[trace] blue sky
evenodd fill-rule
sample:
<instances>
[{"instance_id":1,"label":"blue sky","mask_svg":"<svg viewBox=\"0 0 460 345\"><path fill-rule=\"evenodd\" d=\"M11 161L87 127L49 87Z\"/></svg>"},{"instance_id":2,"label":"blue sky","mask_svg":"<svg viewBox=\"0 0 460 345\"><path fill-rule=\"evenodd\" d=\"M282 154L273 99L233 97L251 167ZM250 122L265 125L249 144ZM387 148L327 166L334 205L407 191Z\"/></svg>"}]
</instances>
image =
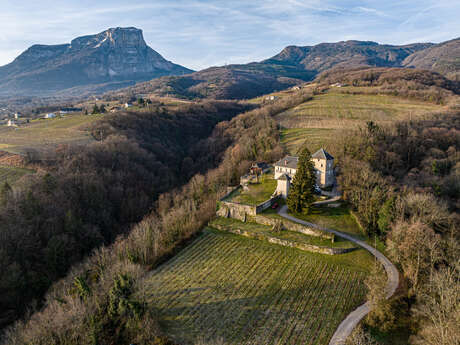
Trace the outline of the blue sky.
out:
<instances>
[{"instance_id":1,"label":"blue sky","mask_svg":"<svg viewBox=\"0 0 460 345\"><path fill-rule=\"evenodd\" d=\"M166 58L190 68L197 69L228 63L243 63L262 60L274 55L287 45L311 45L323 42L332 42L351 39L368 40L391 44L404 44L414 42L440 42L460 36L460 0L372 0L364 1L342 0L231 0L226 1L182 0L121 1L117 0L43 0L39 1L23 0L0 0L0 66L10 62L33 43L50 44L69 43L74 37L101 32L109 27L134 26L143 30L146 42Z\"/></svg>"}]
</instances>

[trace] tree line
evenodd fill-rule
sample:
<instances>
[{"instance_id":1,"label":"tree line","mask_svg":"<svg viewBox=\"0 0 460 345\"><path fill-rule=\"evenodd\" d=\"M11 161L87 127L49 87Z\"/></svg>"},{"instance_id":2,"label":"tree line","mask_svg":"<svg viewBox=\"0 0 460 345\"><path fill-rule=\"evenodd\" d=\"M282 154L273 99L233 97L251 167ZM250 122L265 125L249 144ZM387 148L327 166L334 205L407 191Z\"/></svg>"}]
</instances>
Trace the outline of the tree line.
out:
<instances>
[{"instance_id":1,"label":"tree line","mask_svg":"<svg viewBox=\"0 0 460 345\"><path fill-rule=\"evenodd\" d=\"M389 126L380 126L371 122L352 135L348 134L337 146L336 155L340 162L338 179L345 198L352 206L364 229L370 236L377 236L386 243L387 254L400 268L404 276L403 291L388 301L384 300L385 293L383 288L385 281L378 278L382 273L378 272L367 282L370 289L368 298L373 308L365 323L373 333L383 335L399 331L405 334L411 344L435 344L452 345L460 343L460 333L458 327L458 308L460 297L459 235L460 155L460 122L458 112L435 116L429 120L407 121L399 122Z\"/></svg>"}]
</instances>

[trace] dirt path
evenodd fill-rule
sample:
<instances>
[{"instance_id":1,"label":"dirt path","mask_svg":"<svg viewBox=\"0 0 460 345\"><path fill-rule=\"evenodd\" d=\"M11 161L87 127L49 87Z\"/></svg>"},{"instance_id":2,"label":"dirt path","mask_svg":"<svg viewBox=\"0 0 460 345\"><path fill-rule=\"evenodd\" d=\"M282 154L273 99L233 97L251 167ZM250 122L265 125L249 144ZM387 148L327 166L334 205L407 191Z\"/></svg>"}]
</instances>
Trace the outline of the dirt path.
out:
<instances>
[{"instance_id":1,"label":"dirt path","mask_svg":"<svg viewBox=\"0 0 460 345\"><path fill-rule=\"evenodd\" d=\"M387 286L386 285L387 298L391 297L394 293L399 283L399 274L397 268L383 254L367 243L350 235L333 229L324 228L312 223L307 222L287 214L287 207L285 204L278 212L279 215L285 218L305 225L321 229L325 231L333 233L362 247L367 250L376 257L379 262L383 265L388 277ZM369 307L367 303L365 303L353 311L344 319L335 332L328 345L344 345L346 340L356 326L362 318L369 313Z\"/></svg>"}]
</instances>

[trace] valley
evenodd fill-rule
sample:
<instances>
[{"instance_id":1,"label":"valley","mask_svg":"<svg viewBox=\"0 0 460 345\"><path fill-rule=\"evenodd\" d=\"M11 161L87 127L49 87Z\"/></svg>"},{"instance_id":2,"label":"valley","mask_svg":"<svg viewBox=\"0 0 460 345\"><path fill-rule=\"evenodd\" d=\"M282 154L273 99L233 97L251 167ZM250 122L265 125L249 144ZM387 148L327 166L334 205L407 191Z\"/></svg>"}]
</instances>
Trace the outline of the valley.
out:
<instances>
[{"instance_id":1,"label":"valley","mask_svg":"<svg viewBox=\"0 0 460 345\"><path fill-rule=\"evenodd\" d=\"M460 339L456 326L458 290L458 240L460 177L460 89L457 57L458 39L438 44L420 43L399 46L352 40L306 46L288 46L275 56L258 62L211 67L196 72L166 60L147 45L139 28L111 28L98 34L75 38L69 45L33 45L10 64L0 68L0 86L6 98L0 137L0 344L137 345L330 344L341 323L359 307L349 344L382 345L431 344L433 328ZM22 96L56 96L52 101L41 97L20 109ZM451 321L438 325L429 315L437 311ZM302 207L292 209L292 189ZM56 110L69 106L80 110L71 114ZM294 175L302 163L304 168L300 183Z\"/></svg>"}]
</instances>

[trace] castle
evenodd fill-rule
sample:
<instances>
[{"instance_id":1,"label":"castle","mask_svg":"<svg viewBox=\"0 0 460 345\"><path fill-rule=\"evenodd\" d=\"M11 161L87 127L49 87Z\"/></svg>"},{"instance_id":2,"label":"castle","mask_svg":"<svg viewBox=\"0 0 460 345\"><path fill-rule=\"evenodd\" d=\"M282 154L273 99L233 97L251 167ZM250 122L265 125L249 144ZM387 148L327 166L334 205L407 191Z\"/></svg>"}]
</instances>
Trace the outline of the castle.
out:
<instances>
[{"instance_id":1,"label":"castle","mask_svg":"<svg viewBox=\"0 0 460 345\"><path fill-rule=\"evenodd\" d=\"M290 184L297 171L298 157L294 156L287 156L274 164L275 171L274 178L278 181L277 186L276 193L286 198L289 192ZM334 182L334 171L333 167L334 157L322 148L312 155L312 161L314 164L317 182L317 185L322 188L331 186Z\"/></svg>"}]
</instances>

